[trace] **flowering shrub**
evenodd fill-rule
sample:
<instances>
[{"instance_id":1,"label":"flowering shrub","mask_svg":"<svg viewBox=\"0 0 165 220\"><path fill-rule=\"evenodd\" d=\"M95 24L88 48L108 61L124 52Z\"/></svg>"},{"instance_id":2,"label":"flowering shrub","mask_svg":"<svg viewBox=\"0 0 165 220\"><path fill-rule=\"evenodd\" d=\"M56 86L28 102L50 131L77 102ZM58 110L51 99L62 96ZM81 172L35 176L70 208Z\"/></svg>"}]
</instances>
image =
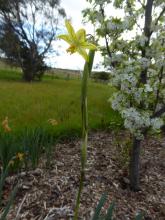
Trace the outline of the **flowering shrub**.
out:
<instances>
[{"instance_id":1,"label":"flowering shrub","mask_svg":"<svg viewBox=\"0 0 165 220\"><path fill-rule=\"evenodd\" d=\"M84 10L84 16L95 25L98 39L103 38L105 41L105 46L101 47L104 58L104 65L111 71L111 84L117 88L117 91L110 100L114 109L120 112L124 120L124 125L133 134L133 152L131 160L134 176L132 174L133 188L138 188L138 177L140 145L141 140L144 138L148 130L157 131L165 124L165 33L164 29L165 17L165 4L163 0L158 1L148 0L144 1L126 0L87 0L92 4L92 8ZM111 16L111 10L105 10L113 7L117 12L115 16Z\"/></svg>"},{"instance_id":2,"label":"flowering shrub","mask_svg":"<svg viewBox=\"0 0 165 220\"><path fill-rule=\"evenodd\" d=\"M135 1L117 1L119 0L110 1L104 0L100 1L88 1L94 4L94 10L89 12L87 9L84 13L89 19L93 18L92 22L97 26L97 32L99 36L107 39L110 44L106 45L107 52L104 58L104 65L111 70L112 79L111 84L119 89L118 90L111 99L112 107L120 112L125 121L125 127L129 129L132 134L135 135L137 139L144 139L144 129L148 129L159 130L164 123L165 119L165 71L164 73L165 65L165 53L164 55L165 39L164 25L165 19L164 14L165 8L164 1L147 1L145 6L143 3L139 4ZM117 10L125 10L122 17L119 13L118 17L108 17L106 10L107 3L112 3ZM149 21L142 22L141 16L145 17L147 9L150 14L147 19ZM152 12L153 8L155 8L157 12ZM138 34L135 36L135 29ZM130 32L134 29L134 33ZM127 36L129 34L132 36Z\"/></svg>"}]
</instances>

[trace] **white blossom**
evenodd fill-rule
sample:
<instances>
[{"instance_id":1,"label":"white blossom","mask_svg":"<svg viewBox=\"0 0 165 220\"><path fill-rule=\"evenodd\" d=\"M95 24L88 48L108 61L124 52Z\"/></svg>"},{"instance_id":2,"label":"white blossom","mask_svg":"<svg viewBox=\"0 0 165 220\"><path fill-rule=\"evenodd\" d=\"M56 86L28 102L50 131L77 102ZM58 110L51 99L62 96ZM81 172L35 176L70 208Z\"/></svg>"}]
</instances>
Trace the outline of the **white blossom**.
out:
<instances>
[{"instance_id":1,"label":"white blossom","mask_svg":"<svg viewBox=\"0 0 165 220\"><path fill-rule=\"evenodd\" d=\"M143 85L145 86L144 91L147 92L152 92L153 91L153 87L152 89L151 86L148 84Z\"/></svg>"},{"instance_id":2,"label":"white blossom","mask_svg":"<svg viewBox=\"0 0 165 220\"><path fill-rule=\"evenodd\" d=\"M151 119L151 125L154 130L157 130L161 128L162 125L163 127L164 122L162 118L155 118Z\"/></svg>"},{"instance_id":3,"label":"white blossom","mask_svg":"<svg viewBox=\"0 0 165 220\"><path fill-rule=\"evenodd\" d=\"M139 58L140 65L141 63L142 68L144 68L144 69L150 66L151 62L150 59L148 59L144 57L140 59Z\"/></svg>"}]
</instances>

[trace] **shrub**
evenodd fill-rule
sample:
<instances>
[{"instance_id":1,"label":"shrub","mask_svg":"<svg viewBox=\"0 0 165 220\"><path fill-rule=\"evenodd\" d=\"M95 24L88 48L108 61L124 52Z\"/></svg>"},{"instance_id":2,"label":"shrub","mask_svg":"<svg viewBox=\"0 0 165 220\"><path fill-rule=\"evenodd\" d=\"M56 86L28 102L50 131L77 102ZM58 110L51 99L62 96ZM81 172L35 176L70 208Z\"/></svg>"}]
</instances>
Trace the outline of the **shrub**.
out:
<instances>
[{"instance_id":1,"label":"shrub","mask_svg":"<svg viewBox=\"0 0 165 220\"><path fill-rule=\"evenodd\" d=\"M96 81L100 81L98 80L104 81L108 81L110 78L110 74L108 72L102 71L100 72L93 72L91 76L91 78L95 80Z\"/></svg>"}]
</instances>

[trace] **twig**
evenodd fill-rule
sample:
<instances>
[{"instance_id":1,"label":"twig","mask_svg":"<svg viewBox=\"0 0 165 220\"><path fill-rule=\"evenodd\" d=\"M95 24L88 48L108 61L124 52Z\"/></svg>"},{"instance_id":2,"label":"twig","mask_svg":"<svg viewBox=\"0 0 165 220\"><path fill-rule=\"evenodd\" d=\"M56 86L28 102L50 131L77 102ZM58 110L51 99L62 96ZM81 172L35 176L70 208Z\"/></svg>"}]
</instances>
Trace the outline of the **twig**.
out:
<instances>
[{"instance_id":1,"label":"twig","mask_svg":"<svg viewBox=\"0 0 165 220\"><path fill-rule=\"evenodd\" d=\"M19 215L23 205L27 197L27 193L26 193L18 209L15 220L18 220Z\"/></svg>"}]
</instances>

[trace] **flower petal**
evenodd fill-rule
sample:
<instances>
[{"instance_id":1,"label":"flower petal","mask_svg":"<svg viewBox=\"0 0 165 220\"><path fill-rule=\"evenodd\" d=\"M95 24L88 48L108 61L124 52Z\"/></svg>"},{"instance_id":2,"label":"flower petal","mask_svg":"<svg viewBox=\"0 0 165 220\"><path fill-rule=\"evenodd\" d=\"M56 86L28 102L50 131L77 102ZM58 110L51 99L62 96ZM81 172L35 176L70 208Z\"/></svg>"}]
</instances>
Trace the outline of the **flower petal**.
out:
<instances>
[{"instance_id":1,"label":"flower petal","mask_svg":"<svg viewBox=\"0 0 165 220\"><path fill-rule=\"evenodd\" d=\"M76 34L77 39L81 44L81 42L85 42L86 33L85 29L81 29L77 31Z\"/></svg>"},{"instance_id":2,"label":"flower petal","mask_svg":"<svg viewBox=\"0 0 165 220\"><path fill-rule=\"evenodd\" d=\"M70 44L73 42L71 41L69 35L59 35L58 38L63 40Z\"/></svg>"},{"instance_id":3,"label":"flower petal","mask_svg":"<svg viewBox=\"0 0 165 220\"><path fill-rule=\"evenodd\" d=\"M81 44L81 47L85 49L94 50L98 49L97 48L96 45L95 45L91 43L85 42Z\"/></svg>"},{"instance_id":4,"label":"flower petal","mask_svg":"<svg viewBox=\"0 0 165 220\"><path fill-rule=\"evenodd\" d=\"M88 62L89 59L87 54L86 50L80 47L79 48L78 46L77 51L85 60L86 61Z\"/></svg>"},{"instance_id":5,"label":"flower petal","mask_svg":"<svg viewBox=\"0 0 165 220\"><path fill-rule=\"evenodd\" d=\"M76 35L74 29L68 19L67 21L66 19L65 24L65 25L67 29L69 36L72 40L76 40Z\"/></svg>"}]
</instances>

